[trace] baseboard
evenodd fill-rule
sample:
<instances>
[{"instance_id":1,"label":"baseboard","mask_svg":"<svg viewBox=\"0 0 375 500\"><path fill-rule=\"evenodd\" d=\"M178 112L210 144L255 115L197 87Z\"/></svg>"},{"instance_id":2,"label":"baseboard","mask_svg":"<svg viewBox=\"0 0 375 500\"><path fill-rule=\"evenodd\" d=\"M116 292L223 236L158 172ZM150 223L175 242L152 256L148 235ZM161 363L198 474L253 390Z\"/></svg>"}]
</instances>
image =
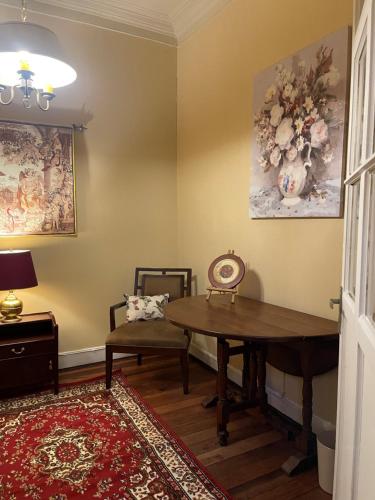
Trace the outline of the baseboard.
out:
<instances>
[{"instance_id":1,"label":"baseboard","mask_svg":"<svg viewBox=\"0 0 375 500\"><path fill-rule=\"evenodd\" d=\"M59 353L59 368L61 369L73 367L77 366L81 366L105 361L105 346L100 346L96 347L92 347L73 351L68 351ZM131 355L127 354L115 353L112 358L115 359L126 357Z\"/></svg>"},{"instance_id":2,"label":"baseboard","mask_svg":"<svg viewBox=\"0 0 375 500\"><path fill-rule=\"evenodd\" d=\"M301 405L287 398L270 387L266 386L269 404L296 422L302 424L302 409ZM217 361L216 356L192 342L190 349L190 353L201 361L217 371ZM317 415L313 415L313 420L312 424L314 433L324 430L334 430L334 425L330 422L322 418ZM228 378L233 382L240 386L242 385L242 371L228 364Z\"/></svg>"}]
</instances>

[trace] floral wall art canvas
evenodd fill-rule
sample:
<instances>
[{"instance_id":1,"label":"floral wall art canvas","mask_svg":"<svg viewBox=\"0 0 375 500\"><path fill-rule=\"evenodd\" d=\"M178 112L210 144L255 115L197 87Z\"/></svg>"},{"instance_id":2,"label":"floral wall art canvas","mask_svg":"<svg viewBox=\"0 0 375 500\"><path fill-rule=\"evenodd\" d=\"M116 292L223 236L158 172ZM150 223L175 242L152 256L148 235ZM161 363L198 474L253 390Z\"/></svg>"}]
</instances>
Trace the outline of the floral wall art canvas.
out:
<instances>
[{"instance_id":1,"label":"floral wall art canvas","mask_svg":"<svg viewBox=\"0 0 375 500\"><path fill-rule=\"evenodd\" d=\"M73 160L73 129L66 127L60 127L4 122L0 122L0 236L13 235L40 234L75 234L75 198Z\"/></svg>"},{"instance_id":2,"label":"floral wall art canvas","mask_svg":"<svg viewBox=\"0 0 375 500\"><path fill-rule=\"evenodd\" d=\"M298 52L294 55L267 69L257 76L254 85L254 109L250 198L250 217L255 218L320 217L340 217L342 210L342 177L345 160L345 141L347 106L349 29L345 28Z\"/></svg>"}]
</instances>

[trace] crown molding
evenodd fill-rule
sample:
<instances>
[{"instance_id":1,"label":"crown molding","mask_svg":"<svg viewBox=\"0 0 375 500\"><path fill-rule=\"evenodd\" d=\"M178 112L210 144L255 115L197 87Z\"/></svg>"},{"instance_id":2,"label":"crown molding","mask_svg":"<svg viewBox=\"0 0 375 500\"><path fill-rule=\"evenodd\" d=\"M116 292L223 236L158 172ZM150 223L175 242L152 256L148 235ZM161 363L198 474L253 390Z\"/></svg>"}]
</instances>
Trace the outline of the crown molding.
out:
<instances>
[{"instance_id":1,"label":"crown molding","mask_svg":"<svg viewBox=\"0 0 375 500\"><path fill-rule=\"evenodd\" d=\"M195 2L194 0L181 0L181 1L177 8L170 12L170 15L178 42L180 43L187 39L190 35L229 4L232 0L199 0L199 2Z\"/></svg>"},{"instance_id":2,"label":"crown molding","mask_svg":"<svg viewBox=\"0 0 375 500\"><path fill-rule=\"evenodd\" d=\"M100 13L100 9L96 8L89 8L87 2L84 7L79 0L29 0L27 4L27 11L32 14L33 13L39 14L80 23L99 28L126 34L147 39L169 45L176 46L177 42L169 16L164 14L153 16L146 8L146 13L139 8L132 10L121 8L122 15L116 15L117 10L109 9L105 9L105 16ZM0 0L0 5L13 8L20 11L19 0ZM122 5L134 5L127 0L123 0ZM104 2L93 2L93 7L106 3Z\"/></svg>"},{"instance_id":3,"label":"crown molding","mask_svg":"<svg viewBox=\"0 0 375 500\"><path fill-rule=\"evenodd\" d=\"M175 46L187 38L197 29L227 5L232 0L182 0L176 0L176 6L172 9L166 10L163 0L160 1L160 9L146 7L136 0L28 0L27 6L28 12L40 14L69 20L145 38ZM0 0L0 4L20 10L20 0Z\"/></svg>"},{"instance_id":4,"label":"crown molding","mask_svg":"<svg viewBox=\"0 0 375 500\"><path fill-rule=\"evenodd\" d=\"M131 0L37 0L40 4L52 6L105 19L137 27L152 32L160 33L171 37L175 36L174 30L169 17L165 12L145 7L138 3Z\"/></svg>"}]
</instances>

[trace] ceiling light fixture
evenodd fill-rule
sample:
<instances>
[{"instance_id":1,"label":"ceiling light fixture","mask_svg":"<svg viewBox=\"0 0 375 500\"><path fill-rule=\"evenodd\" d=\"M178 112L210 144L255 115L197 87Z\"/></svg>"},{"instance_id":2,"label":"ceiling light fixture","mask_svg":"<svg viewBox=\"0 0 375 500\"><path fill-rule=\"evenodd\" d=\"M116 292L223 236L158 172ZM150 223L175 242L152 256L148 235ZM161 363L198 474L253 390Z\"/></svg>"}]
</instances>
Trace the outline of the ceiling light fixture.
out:
<instances>
[{"instance_id":1,"label":"ceiling light fixture","mask_svg":"<svg viewBox=\"0 0 375 500\"><path fill-rule=\"evenodd\" d=\"M32 108L31 96L35 93L38 106L44 111L49 110L50 103L55 96L54 89L68 85L74 82L77 76L76 72L70 65L63 61L63 53L56 35L45 27L27 22L26 0L22 0L22 22L12 22L0 23L0 103L6 105L14 101L15 89L19 89L23 94L23 103L26 108Z\"/></svg>"}]
</instances>

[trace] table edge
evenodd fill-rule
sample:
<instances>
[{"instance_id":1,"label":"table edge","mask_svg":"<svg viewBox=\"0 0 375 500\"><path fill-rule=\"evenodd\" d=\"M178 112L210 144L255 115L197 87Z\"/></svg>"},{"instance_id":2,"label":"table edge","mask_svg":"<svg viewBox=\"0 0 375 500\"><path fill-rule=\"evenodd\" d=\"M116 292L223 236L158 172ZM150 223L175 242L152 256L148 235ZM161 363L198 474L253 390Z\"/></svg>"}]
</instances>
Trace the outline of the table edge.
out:
<instances>
[{"instance_id":1,"label":"table edge","mask_svg":"<svg viewBox=\"0 0 375 500\"><path fill-rule=\"evenodd\" d=\"M249 334L248 336L238 335L231 333L220 332L213 330L205 330L183 323L173 320L168 317L168 305L173 304L171 303L167 305L165 312L165 318L172 324L180 328L207 336L240 341L249 340L249 341L280 342L280 343L306 341L310 342L315 340L324 341L333 340L338 338L340 334L339 330L333 333L325 333L313 335L303 335L272 337L258 336L255 334ZM283 309L288 309L288 308L253 299L244 296L240 296L251 301L276 307ZM311 316L335 323L338 327L338 322L307 313L304 313L300 311L294 311L305 315ZM205 297L204 293L193 297ZM183 300L191 297L185 297L176 300Z\"/></svg>"}]
</instances>

